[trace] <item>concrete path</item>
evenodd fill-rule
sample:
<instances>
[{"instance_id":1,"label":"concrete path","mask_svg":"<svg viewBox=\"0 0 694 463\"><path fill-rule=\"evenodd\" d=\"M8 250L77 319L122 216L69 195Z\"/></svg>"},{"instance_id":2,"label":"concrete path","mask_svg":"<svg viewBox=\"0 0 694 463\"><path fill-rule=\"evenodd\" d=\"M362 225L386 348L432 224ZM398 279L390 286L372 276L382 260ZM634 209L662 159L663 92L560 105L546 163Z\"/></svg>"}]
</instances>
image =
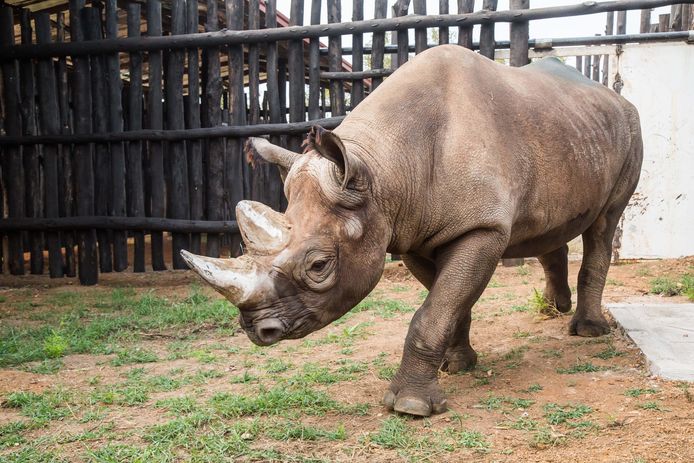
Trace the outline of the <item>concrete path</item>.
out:
<instances>
[{"instance_id":1,"label":"concrete path","mask_svg":"<svg viewBox=\"0 0 694 463\"><path fill-rule=\"evenodd\" d=\"M635 302L606 304L607 308L618 323L643 352L648 360L652 374L666 379L694 381L694 303L672 303Z\"/></svg>"}]
</instances>

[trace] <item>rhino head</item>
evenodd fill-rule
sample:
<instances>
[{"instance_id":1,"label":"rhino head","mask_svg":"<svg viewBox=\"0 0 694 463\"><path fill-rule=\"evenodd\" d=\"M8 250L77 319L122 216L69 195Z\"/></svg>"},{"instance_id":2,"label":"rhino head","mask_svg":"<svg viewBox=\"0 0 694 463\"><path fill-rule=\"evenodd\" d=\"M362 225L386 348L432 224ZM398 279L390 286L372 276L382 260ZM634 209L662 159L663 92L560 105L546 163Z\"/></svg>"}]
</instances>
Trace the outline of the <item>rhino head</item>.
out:
<instances>
[{"instance_id":1,"label":"rhino head","mask_svg":"<svg viewBox=\"0 0 694 463\"><path fill-rule=\"evenodd\" d=\"M368 294L377 283L383 271L385 254L389 239L387 222L373 198L371 172L358 156L348 150L337 134L315 126L306 140L304 154L294 153L260 138L250 138L245 147L251 164L259 157L277 165L284 183L284 189L288 202L286 213L282 214L258 202L241 200L236 207L237 222L245 245L245 254L235 259L221 259L195 255L186 251L181 252L189 266L240 310L240 324L253 342L259 345L270 345L282 339L300 338L327 325L347 312Z\"/></svg>"}]
</instances>

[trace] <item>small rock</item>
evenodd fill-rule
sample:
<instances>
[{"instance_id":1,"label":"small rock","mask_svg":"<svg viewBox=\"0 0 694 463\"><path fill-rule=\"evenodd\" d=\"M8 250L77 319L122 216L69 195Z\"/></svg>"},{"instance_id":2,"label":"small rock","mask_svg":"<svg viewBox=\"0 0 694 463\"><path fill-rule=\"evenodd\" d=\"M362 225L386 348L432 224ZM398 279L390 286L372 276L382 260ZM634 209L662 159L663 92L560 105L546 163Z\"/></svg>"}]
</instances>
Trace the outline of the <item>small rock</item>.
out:
<instances>
[{"instance_id":1,"label":"small rock","mask_svg":"<svg viewBox=\"0 0 694 463\"><path fill-rule=\"evenodd\" d=\"M253 439L253 435L251 433L245 432L247 433L244 433L240 436L242 440L251 440Z\"/></svg>"}]
</instances>

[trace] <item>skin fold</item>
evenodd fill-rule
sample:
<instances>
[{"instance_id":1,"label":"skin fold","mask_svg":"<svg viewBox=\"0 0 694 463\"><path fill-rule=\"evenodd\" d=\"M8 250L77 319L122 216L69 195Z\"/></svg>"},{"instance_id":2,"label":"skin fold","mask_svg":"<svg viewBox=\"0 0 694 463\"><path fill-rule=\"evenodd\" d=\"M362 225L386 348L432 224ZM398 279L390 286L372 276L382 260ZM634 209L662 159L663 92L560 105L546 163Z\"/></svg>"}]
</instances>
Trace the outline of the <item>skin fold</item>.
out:
<instances>
[{"instance_id":1,"label":"skin fold","mask_svg":"<svg viewBox=\"0 0 694 463\"><path fill-rule=\"evenodd\" d=\"M439 367L451 373L474 367L477 356L469 341L471 310L503 257L538 257L546 274L545 298L565 313L571 309L571 293L567 279L567 242L581 234L585 252L578 280L578 303L568 331L579 336L601 336L610 330L601 310L601 299L612 251L612 239L621 214L638 183L642 159L642 143L637 110L621 96L550 57L518 69L504 66L458 46L444 45L424 51L399 69L347 116L333 133L315 126L307 140L304 154L292 153L257 137L249 140L246 147L250 161L264 159L279 165L289 206L282 218L264 210L262 205L244 201L237 213L248 252L243 261L205 258L184 254L190 265L241 309L241 324L253 341L262 345L307 335L345 314L372 290L382 274L386 252L400 253L411 272L430 292L413 318L405 342L401 365L383 399L389 409L422 417L446 410L446 401L436 381ZM276 225L264 223L266 216Z\"/></svg>"}]
</instances>

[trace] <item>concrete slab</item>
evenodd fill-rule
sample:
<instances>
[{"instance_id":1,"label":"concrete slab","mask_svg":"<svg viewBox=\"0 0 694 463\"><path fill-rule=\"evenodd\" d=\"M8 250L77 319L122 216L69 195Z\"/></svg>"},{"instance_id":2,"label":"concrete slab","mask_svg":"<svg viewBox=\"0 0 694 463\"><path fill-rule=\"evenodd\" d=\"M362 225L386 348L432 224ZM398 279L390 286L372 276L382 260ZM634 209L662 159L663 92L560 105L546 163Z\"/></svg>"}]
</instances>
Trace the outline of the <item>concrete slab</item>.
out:
<instances>
[{"instance_id":1,"label":"concrete slab","mask_svg":"<svg viewBox=\"0 0 694 463\"><path fill-rule=\"evenodd\" d=\"M694 381L694 304L688 303L635 303L614 303L605 305L617 322L642 351L648 360L652 374L666 379L677 380Z\"/></svg>"}]
</instances>

